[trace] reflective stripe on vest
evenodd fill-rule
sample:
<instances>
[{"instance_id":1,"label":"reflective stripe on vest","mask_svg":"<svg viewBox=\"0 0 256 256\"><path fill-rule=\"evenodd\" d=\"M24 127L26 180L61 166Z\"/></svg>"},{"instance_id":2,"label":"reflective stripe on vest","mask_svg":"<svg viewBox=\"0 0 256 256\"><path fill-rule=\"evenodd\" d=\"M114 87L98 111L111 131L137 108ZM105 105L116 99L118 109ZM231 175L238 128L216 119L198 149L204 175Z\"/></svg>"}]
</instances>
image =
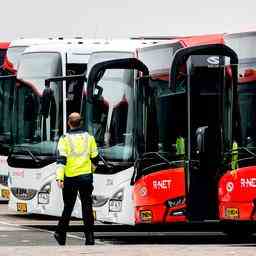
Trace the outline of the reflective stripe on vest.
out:
<instances>
[{"instance_id":1,"label":"reflective stripe on vest","mask_svg":"<svg viewBox=\"0 0 256 256\"><path fill-rule=\"evenodd\" d=\"M70 148L70 152L69 156L74 157L88 157L88 133L84 133L80 134L74 134L76 135L67 134L66 137L68 141ZM83 150L81 152L77 152L76 146L74 142L74 138L75 136L79 136L83 141Z\"/></svg>"}]
</instances>

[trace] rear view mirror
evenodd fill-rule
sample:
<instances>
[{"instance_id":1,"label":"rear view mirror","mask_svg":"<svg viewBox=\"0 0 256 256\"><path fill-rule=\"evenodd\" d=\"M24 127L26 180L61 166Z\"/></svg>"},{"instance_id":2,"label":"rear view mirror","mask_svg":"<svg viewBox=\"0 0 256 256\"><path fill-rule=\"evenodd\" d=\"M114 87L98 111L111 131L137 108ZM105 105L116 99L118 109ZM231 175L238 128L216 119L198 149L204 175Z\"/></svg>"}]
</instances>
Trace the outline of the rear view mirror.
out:
<instances>
[{"instance_id":1,"label":"rear view mirror","mask_svg":"<svg viewBox=\"0 0 256 256\"><path fill-rule=\"evenodd\" d=\"M94 89L93 95L94 97L94 99L99 100L101 97L103 90L103 88L98 85L96 85Z\"/></svg>"},{"instance_id":2,"label":"rear view mirror","mask_svg":"<svg viewBox=\"0 0 256 256\"><path fill-rule=\"evenodd\" d=\"M197 128L196 133L196 137L198 153L200 154L201 153L205 153L206 151L206 145L208 130L208 126L205 126Z\"/></svg>"}]
</instances>

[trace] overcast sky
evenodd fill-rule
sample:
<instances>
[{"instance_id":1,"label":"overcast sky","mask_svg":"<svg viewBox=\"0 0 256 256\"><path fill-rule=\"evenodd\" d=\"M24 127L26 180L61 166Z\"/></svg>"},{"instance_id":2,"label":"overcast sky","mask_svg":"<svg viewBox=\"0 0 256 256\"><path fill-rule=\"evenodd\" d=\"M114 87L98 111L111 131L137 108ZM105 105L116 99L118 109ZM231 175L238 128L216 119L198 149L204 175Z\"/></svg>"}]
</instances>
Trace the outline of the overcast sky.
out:
<instances>
[{"instance_id":1,"label":"overcast sky","mask_svg":"<svg viewBox=\"0 0 256 256\"><path fill-rule=\"evenodd\" d=\"M1 15L2 27L0 31L0 40L10 40L22 37L75 36L83 36L99 38L101 37L108 38L146 35L147 36L160 36L183 35L236 31L256 28L256 1L252 0L183 0L112 0L24 0L14 0L10 1L1 1Z\"/></svg>"}]
</instances>

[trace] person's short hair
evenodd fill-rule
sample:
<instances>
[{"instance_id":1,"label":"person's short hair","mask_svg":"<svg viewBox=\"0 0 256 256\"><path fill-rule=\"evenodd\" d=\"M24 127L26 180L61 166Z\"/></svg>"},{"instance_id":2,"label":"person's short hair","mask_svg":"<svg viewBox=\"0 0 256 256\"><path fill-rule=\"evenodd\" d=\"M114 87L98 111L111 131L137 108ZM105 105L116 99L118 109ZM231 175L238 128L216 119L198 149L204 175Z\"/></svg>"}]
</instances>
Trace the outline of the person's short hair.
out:
<instances>
[{"instance_id":1,"label":"person's short hair","mask_svg":"<svg viewBox=\"0 0 256 256\"><path fill-rule=\"evenodd\" d=\"M68 118L68 124L75 128L78 128L80 125L81 121L81 117L79 113L73 112L75 113L71 113Z\"/></svg>"}]
</instances>

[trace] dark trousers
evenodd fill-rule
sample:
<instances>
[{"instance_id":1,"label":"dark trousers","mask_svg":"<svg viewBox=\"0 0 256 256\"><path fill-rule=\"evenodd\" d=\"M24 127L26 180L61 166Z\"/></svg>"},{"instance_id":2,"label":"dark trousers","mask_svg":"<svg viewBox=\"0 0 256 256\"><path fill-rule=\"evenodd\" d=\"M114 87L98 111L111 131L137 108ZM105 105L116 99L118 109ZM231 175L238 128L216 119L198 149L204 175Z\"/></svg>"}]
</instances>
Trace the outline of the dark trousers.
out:
<instances>
[{"instance_id":1,"label":"dark trousers","mask_svg":"<svg viewBox=\"0 0 256 256\"><path fill-rule=\"evenodd\" d=\"M68 228L71 216L76 200L79 191L82 208L82 214L84 225L84 233L93 232L94 219L92 207L92 201L93 181L93 177L91 173L86 175L82 175L74 177L65 177L64 182L64 187L62 191L64 204L64 208L56 230L56 232L65 236Z\"/></svg>"}]
</instances>

